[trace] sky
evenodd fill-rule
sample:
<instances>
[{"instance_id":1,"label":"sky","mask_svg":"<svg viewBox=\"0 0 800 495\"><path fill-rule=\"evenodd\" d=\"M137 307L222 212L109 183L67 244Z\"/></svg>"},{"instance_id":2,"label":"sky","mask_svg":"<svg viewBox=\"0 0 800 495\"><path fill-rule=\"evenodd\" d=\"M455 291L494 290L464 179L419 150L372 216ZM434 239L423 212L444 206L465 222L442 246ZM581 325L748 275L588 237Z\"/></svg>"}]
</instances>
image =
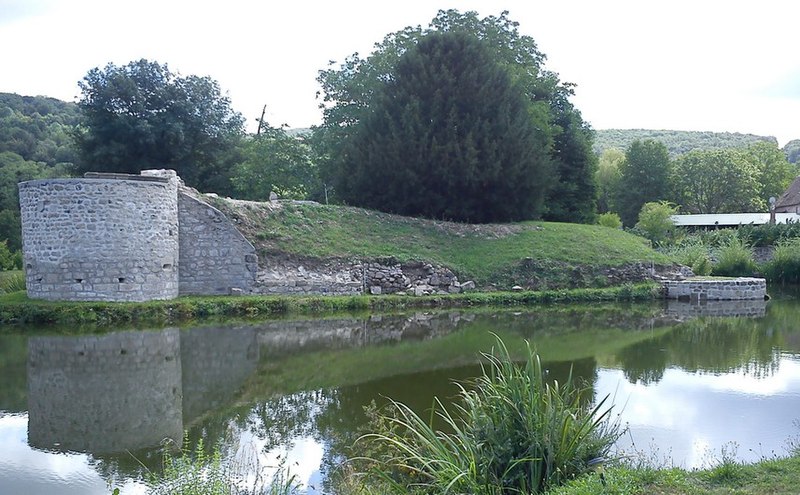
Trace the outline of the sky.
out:
<instances>
[{"instance_id":1,"label":"sky","mask_svg":"<svg viewBox=\"0 0 800 495\"><path fill-rule=\"evenodd\" d=\"M339 63L355 51L365 56L387 34L408 26L427 25L439 9L475 10L484 17L507 9L522 33L533 37L547 58L546 67L577 86L573 102L594 129L630 128L741 132L777 137L780 145L800 137L800 41L795 23L800 15L800 2L781 0L738 1L696 0L406 0L395 2L348 0L326 1L224 0L0 0L0 92L48 96L75 102L81 94L77 83L90 69L112 63L120 65L142 58L167 64L172 72L213 77L230 98L234 109L242 113L252 131L264 105L269 124L303 128L321 122L316 75L332 61Z\"/></svg>"}]
</instances>

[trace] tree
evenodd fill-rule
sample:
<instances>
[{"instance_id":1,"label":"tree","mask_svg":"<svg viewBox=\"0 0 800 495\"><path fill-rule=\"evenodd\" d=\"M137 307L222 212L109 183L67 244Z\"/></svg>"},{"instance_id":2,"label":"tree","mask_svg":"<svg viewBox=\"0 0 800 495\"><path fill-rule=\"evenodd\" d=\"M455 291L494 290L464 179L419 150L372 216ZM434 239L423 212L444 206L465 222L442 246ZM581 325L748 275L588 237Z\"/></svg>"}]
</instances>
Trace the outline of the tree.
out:
<instances>
[{"instance_id":1,"label":"tree","mask_svg":"<svg viewBox=\"0 0 800 495\"><path fill-rule=\"evenodd\" d=\"M657 202L648 202L644 204L638 216L638 221L635 226L639 230L656 245L662 244L668 240L675 228L674 222L672 221L671 216L677 213L677 209L670 203L663 201Z\"/></svg>"},{"instance_id":2,"label":"tree","mask_svg":"<svg viewBox=\"0 0 800 495\"><path fill-rule=\"evenodd\" d=\"M305 199L313 195L319 195L322 188L315 165L312 160L310 146L301 139L290 136L281 128L266 127L257 135L246 140L243 146L243 162L235 166L232 174L231 181L238 197L253 200L266 200L272 191L282 198Z\"/></svg>"},{"instance_id":3,"label":"tree","mask_svg":"<svg viewBox=\"0 0 800 495\"><path fill-rule=\"evenodd\" d=\"M663 143L653 140L633 141L627 150L625 160L621 168L615 199L620 217L626 226L632 226L636 222L638 213L645 203L667 199L668 195L670 162L667 150Z\"/></svg>"},{"instance_id":4,"label":"tree","mask_svg":"<svg viewBox=\"0 0 800 495\"><path fill-rule=\"evenodd\" d=\"M429 33L406 52L397 63L392 77L375 94L368 114L358 123L353 136L345 149L349 162L349 174L339 181L339 193L349 203L400 214L479 223L533 218L540 211L549 180L549 136L534 125L521 88L514 85L504 68L492 60L491 51L479 40L465 32Z\"/></svg>"},{"instance_id":5,"label":"tree","mask_svg":"<svg viewBox=\"0 0 800 495\"><path fill-rule=\"evenodd\" d=\"M507 71L514 83L522 89L532 121L555 139L547 149L556 168L556 177L563 177L563 182L553 182L550 198L559 198L559 188L564 187L563 201L553 201L553 217L588 219L593 216L595 196L593 174L595 163L591 153L586 153L586 141L591 145L592 134L578 112L568 101L573 86L559 81L557 74L543 69L544 57L531 37L518 34L518 24L510 20L505 11L501 15L481 18L474 12L461 13L455 10L439 11L427 28L409 27L386 36L366 59L355 54L347 58L343 64L321 71L318 80L322 86L324 123L315 130L313 141L315 150L320 159L320 172L325 182L332 183L348 175L347 143L357 130L357 124L369 113L373 97L387 81L391 81L397 61L427 34L457 32L466 33L484 42L493 60ZM581 174L589 174L587 180Z\"/></svg>"},{"instance_id":6,"label":"tree","mask_svg":"<svg viewBox=\"0 0 800 495\"><path fill-rule=\"evenodd\" d=\"M800 139L796 139L788 142L782 149L789 163L796 164L800 161Z\"/></svg>"},{"instance_id":7,"label":"tree","mask_svg":"<svg viewBox=\"0 0 800 495\"><path fill-rule=\"evenodd\" d=\"M170 72L167 66L141 59L120 67L110 63L103 69L91 69L79 84L82 92L79 106L84 115L84 126L74 135L83 160L81 170L131 173L150 168L174 168L187 184L201 189L229 193L228 169L237 159L235 153L243 132L243 118L231 108L229 99L221 94L218 83L209 77L179 76Z\"/></svg>"},{"instance_id":8,"label":"tree","mask_svg":"<svg viewBox=\"0 0 800 495\"><path fill-rule=\"evenodd\" d=\"M671 180L674 197L682 206L685 213L728 213L752 211L767 203L759 198L760 187L756 177L758 172L754 165L745 159L741 151L729 149L694 151L679 157L674 163Z\"/></svg>"},{"instance_id":9,"label":"tree","mask_svg":"<svg viewBox=\"0 0 800 495\"><path fill-rule=\"evenodd\" d=\"M758 211L766 211L768 207L768 198L773 197L778 198L788 187L798 173L797 166L790 164L785 154L775 143L767 142L759 142L747 148L744 152L743 158L752 165L756 175L755 179L758 185L758 189L756 193L757 200L754 205Z\"/></svg>"},{"instance_id":10,"label":"tree","mask_svg":"<svg viewBox=\"0 0 800 495\"><path fill-rule=\"evenodd\" d=\"M625 152L614 148L609 149L604 150L598 161L598 168L596 174L596 181L598 189L598 212L603 213L617 210L614 202L615 196L620 178L622 165L625 160Z\"/></svg>"}]
</instances>

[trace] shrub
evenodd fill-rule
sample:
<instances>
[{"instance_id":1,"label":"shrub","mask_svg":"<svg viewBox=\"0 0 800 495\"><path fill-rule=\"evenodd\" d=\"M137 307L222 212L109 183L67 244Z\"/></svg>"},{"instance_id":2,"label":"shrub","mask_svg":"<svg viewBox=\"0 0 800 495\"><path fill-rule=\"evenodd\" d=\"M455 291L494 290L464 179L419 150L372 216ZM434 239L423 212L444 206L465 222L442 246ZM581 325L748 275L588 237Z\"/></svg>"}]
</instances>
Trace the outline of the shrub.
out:
<instances>
[{"instance_id":1,"label":"shrub","mask_svg":"<svg viewBox=\"0 0 800 495\"><path fill-rule=\"evenodd\" d=\"M598 224L605 227L613 228L618 229L622 227L622 222L618 214L612 212L609 212L598 215Z\"/></svg>"},{"instance_id":2,"label":"shrub","mask_svg":"<svg viewBox=\"0 0 800 495\"><path fill-rule=\"evenodd\" d=\"M639 222L634 226L656 245L660 245L666 243L671 237L675 229L674 224L670 217L677 213L677 208L667 202L662 201L658 202L650 202L644 204L639 214Z\"/></svg>"},{"instance_id":3,"label":"shrub","mask_svg":"<svg viewBox=\"0 0 800 495\"><path fill-rule=\"evenodd\" d=\"M690 267L695 275L709 275L712 270L712 264L709 255L709 250L698 237L693 237L684 243L666 252L677 263Z\"/></svg>"},{"instance_id":4,"label":"shrub","mask_svg":"<svg viewBox=\"0 0 800 495\"><path fill-rule=\"evenodd\" d=\"M800 237L783 241L776 246L772 259L762 266L763 275L771 282L790 283L800 283Z\"/></svg>"},{"instance_id":5,"label":"shrub","mask_svg":"<svg viewBox=\"0 0 800 495\"><path fill-rule=\"evenodd\" d=\"M24 273L20 271L21 272L13 272L1 275L0 277L0 294L22 291L26 290L26 283Z\"/></svg>"},{"instance_id":6,"label":"shrub","mask_svg":"<svg viewBox=\"0 0 800 495\"><path fill-rule=\"evenodd\" d=\"M752 248L737 238L731 238L728 243L717 250L717 260L712 269L712 274L720 276L749 276L753 274L757 268L753 258L753 253Z\"/></svg>"},{"instance_id":7,"label":"shrub","mask_svg":"<svg viewBox=\"0 0 800 495\"><path fill-rule=\"evenodd\" d=\"M11 251L8 246L7 241L5 240L0 241L0 270L5 271L10 270L21 269L22 265L22 256L20 251Z\"/></svg>"},{"instance_id":8,"label":"shrub","mask_svg":"<svg viewBox=\"0 0 800 495\"><path fill-rule=\"evenodd\" d=\"M538 354L527 343L527 358L524 365L515 364L503 342L498 337L496 352L482 355L488 363L484 366L482 375L469 384L469 388L460 386L459 401L452 414L436 399L434 408L436 416L446 431L437 430L402 403L391 402L389 412L381 417L379 432L364 436L382 445L386 449L382 459L372 459L379 466L376 470L383 481L390 480L395 493L409 493L409 486L416 486L426 493L540 493L586 471L589 460L606 455L619 435L618 425L609 421L610 408L604 408L608 396L592 408L587 405L589 389L577 386L571 376L563 383L547 383Z\"/></svg>"}]
</instances>

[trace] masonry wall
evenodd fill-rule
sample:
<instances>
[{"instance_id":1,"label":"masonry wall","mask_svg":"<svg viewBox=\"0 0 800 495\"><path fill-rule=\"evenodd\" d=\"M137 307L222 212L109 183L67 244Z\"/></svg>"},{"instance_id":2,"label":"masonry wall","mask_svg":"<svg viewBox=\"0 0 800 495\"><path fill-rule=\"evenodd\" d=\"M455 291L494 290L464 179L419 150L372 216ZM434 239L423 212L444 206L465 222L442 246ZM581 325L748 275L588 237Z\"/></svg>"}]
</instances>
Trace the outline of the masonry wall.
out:
<instances>
[{"instance_id":1,"label":"masonry wall","mask_svg":"<svg viewBox=\"0 0 800 495\"><path fill-rule=\"evenodd\" d=\"M767 297L766 280L761 278L742 277L734 279L715 280L691 279L679 281L669 281L663 282L667 298L692 301L720 300L718 301L758 299L763 300Z\"/></svg>"},{"instance_id":2,"label":"masonry wall","mask_svg":"<svg viewBox=\"0 0 800 495\"><path fill-rule=\"evenodd\" d=\"M59 300L139 301L175 298L178 294L178 229L177 180L173 171L169 177L147 177L59 179L36 180L19 184L24 259L28 296L36 299Z\"/></svg>"},{"instance_id":3,"label":"masonry wall","mask_svg":"<svg viewBox=\"0 0 800 495\"><path fill-rule=\"evenodd\" d=\"M179 283L181 295L201 295L228 294L240 290L245 293L252 292L258 270L257 257L254 246L242 235L225 215L217 209L182 192L178 196L178 211L180 238L180 268Z\"/></svg>"},{"instance_id":4,"label":"masonry wall","mask_svg":"<svg viewBox=\"0 0 800 495\"><path fill-rule=\"evenodd\" d=\"M31 337L28 346L28 439L31 446L42 449L70 450L97 453L112 453L158 446L163 439L170 438L180 444L183 433L182 408L182 375L179 329L170 328L158 331L135 331L85 337Z\"/></svg>"}]
</instances>

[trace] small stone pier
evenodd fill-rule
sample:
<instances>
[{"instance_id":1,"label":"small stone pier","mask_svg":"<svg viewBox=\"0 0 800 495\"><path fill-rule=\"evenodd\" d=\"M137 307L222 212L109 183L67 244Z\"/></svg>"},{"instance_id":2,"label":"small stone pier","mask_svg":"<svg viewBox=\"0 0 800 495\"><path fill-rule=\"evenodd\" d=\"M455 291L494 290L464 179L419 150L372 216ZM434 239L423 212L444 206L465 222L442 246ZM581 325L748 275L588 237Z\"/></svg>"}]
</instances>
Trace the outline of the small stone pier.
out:
<instances>
[{"instance_id":1,"label":"small stone pier","mask_svg":"<svg viewBox=\"0 0 800 495\"><path fill-rule=\"evenodd\" d=\"M747 277L722 279L696 277L683 280L671 280L663 282L666 298L690 301L710 301L715 300L720 301L743 300L764 300L768 297L766 290L766 280L762 278L753 278Z\"/></svg>"}]
</instances>

